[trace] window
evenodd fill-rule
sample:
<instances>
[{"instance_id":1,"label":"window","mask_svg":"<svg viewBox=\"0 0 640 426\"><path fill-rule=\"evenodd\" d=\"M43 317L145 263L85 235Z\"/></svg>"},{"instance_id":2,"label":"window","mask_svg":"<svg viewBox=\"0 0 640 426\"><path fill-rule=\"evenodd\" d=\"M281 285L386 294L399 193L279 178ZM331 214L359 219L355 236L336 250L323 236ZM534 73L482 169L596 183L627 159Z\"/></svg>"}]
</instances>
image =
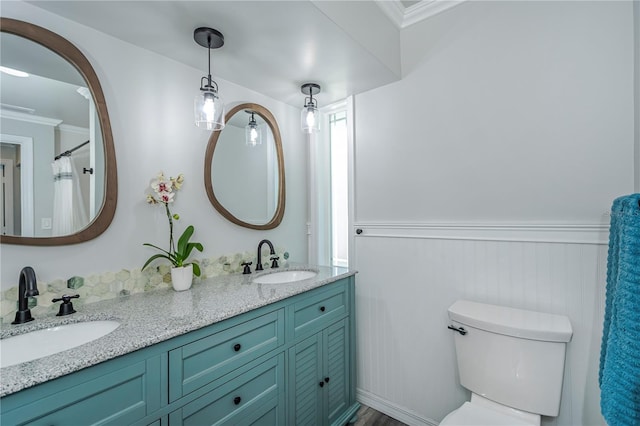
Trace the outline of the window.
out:
<instances>
[{"instance_id":1,"label":"window","mask_svg":"<svg viewBox=\"0 0 640 426\"><path fill-rule=\"evenodd\" d=\"M349 266L351 214L350 210L351 190L350 180L351 166L351 117L350 112L351 98L322 109L322 131L310 137L309 204L310 211L309 236L309 262L314 264L345 267Z\"/></svg>"},{"instance_id":2,"label":"window","mask_svg":"<svg viewBox=\"0 0 640 426\"><path fill-rule=\"evenodd\" d=\"M349 267L349 248L348 244L349 230L349 216L348 203L349 199L348 170L348 145L347 118L346 109L329 115L330 143L330 150L331 160L330 164L331 194L331 266Z\"/></svg>"}]
</instances>

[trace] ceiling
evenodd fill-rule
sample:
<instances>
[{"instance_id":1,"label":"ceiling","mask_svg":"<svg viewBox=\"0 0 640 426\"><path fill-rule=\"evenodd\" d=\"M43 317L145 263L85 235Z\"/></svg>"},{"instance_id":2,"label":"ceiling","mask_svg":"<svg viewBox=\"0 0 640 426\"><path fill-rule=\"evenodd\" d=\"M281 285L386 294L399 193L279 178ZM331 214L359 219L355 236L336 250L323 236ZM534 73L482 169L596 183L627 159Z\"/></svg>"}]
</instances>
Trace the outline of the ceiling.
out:
<instances>
[{"instance_id":1,"label":"ceiling","mask_svg":"<svg viewBox=\"0 0 640 426\"><path fill-rule=\"evenodd\" d=\"M18 112L33 114L32 119L37 120L44 117L54 118L61 121L65 124L89 129L89 104L86 98L77 92L78 87L86 87L86 82L80 73L63 58L43 46L16 35L4 33L0 33L0 50L2 54L2 65L11 68L29 73L29 78L17 77L3 73L0 77L2 91L1 95L2 101L0 115L5 115ZM51 96L41 96L46 93ZM55 102L50 101L55 98Z\"/></svg>"},{"instance_id":2,"label":"ceiling","mask_svg":"<svg viewBox=\"0 0 640 426\"><path fill-rule=\"evenodd\" d=\"M400 80L400 32L402 28L429 16L435 5L441 10L443 4L458 4L459 0L444 1L440 0L405 1L393 0L335 1L302 0L288 1L264 0L243 1L233 0L196 1L180 0L167 1L131 0L89 0L85 1L25 0L31 4L109 35L201 70L207 74L207 51L193 41L193 30L198 27L212 27L224 34L225 46L212 51L212 73L214 77L224 79L294 106L301 106L304 100L300 88L302 83L313 82L322 85L322 92L317 96L320 106ZM219 88L224 97L224 85Z\"/></svg>"}]
</instances>

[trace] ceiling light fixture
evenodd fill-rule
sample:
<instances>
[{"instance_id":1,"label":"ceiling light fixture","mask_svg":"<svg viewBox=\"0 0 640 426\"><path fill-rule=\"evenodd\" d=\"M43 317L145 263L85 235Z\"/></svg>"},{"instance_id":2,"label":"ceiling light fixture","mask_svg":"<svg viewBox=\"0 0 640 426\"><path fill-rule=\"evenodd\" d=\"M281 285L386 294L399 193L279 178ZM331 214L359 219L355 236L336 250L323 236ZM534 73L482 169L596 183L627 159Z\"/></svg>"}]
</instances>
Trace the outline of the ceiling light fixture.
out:
<instances>
[{"instance_id":1,"label":"ceiling light fixture","mask_svg":"<svg viewBox=\"0 0 640 426\"><path fill-rule=\"evenodd\" d=\"M305 102L301 115L301 127L304 132L309 133L319 132L320 128L320 123L317 102L313 97L313 95L320 93L321 89L320 85L313 83L306 83L301 86L301 92L306 95Z\"/></svg>"},{"instance_id":2,"label":"ceiling light fixture","mask_svg":"<svg viewBox=\"0 0 640 426\"><path fill-rule=\"evenodd\" d=\"M211 73L211 49L215 49L224 45L224 36L218 31L214 29L205 27L201 27L194 30L194 40L200 45L208 49L208 75L201 78L201 86L194 102L195 116L195 124L199 127L209 130L222 130L225 125L225 118L224 105L218 94L218 86L216 82L212 80Z\"/></svg>"},{"instance_id":3,"label":"ceiling light fixture","mask_svg":"<svg viewBox=\"0 0 640 426\"><path fill-rule=\"evenodd\" d=\"M29 77L29 74L23 71L3 66L0 66L0 72L6 73L6 74L18 77Z\"/></svg>"},{"instance_id":4,"label":"ceiling light fixture","mask_svg":"<svg viewBox=\"0 0 640 426\"><path fill-rule=\"evenodd\" d=\"M251 117L248 124L245 128L246 144L253 147L262 143L261 132L258 126L254 116L254 111L249 110L245 110L246 113L251 114Z\"/></svg>"}]
</instances>

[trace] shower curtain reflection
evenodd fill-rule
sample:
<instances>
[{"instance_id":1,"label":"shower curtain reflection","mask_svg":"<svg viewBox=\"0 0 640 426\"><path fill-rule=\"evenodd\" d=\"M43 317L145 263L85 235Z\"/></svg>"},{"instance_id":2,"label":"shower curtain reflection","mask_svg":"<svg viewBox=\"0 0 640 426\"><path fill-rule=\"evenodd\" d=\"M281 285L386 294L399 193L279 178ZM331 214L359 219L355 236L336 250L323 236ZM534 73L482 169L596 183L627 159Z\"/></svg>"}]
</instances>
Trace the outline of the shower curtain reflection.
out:
<instances>
[{"instance_id":1,"label":"shower curtain reflection","mask_svg":"<svg viewBox=\"0 0 640 426\"><path fill-rule=\"evenodd\" d=\"M86 227L88 223L88 220L84 205L80 188L79 176L76 167L72 158L68 156L63 156L53 162L52 165L54 180L54 199L52 227L52 236L68 235Z\"/></svg>"}]
</instances>

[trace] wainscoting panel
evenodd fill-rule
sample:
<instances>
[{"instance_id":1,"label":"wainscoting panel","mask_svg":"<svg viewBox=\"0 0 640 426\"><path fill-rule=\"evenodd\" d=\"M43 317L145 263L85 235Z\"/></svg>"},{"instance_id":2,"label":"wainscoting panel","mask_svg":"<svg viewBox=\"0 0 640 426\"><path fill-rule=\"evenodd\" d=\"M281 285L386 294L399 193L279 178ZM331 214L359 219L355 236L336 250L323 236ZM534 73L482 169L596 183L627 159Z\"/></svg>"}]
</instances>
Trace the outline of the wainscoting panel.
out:
<instances>
[{"instance_id":1,"label":"wainscoting panel","mask_svg":"<svg viewBox=\"0 0 640 426\"><path fill-rule=\"evenodd\" d=\"M358 333L358 395L370 406L410 424L435 425L449 412L459 406L469 395L458 383L455 353L451 331L446 328L448 324L447 308L456 300L463 299L565 315L570 318L574 333L568 348L563 392L560 415L556 418L543 418L543 425L605 425L599 413L598 366L604 304L607 246L602 244L579 242L536 242L465 239L458 232L454 238L424 236L419 238L388 234L377 236L371 227L355 238L355 267L358 271L356 296Z\"/></svg>"}]
</instances>

